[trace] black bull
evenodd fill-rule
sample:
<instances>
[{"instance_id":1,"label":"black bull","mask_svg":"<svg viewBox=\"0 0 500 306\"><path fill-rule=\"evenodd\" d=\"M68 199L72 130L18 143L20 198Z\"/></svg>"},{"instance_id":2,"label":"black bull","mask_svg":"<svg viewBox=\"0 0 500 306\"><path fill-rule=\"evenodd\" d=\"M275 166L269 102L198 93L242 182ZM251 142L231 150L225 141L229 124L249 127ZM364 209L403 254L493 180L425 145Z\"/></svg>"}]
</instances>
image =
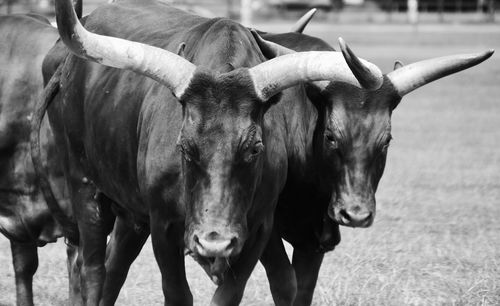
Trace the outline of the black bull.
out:
<instances>
[{"instance_id":1,"label":"black bull","mask_svg":"<svg viewBox=\"0 0 500 306\"><path fill-rule=\"evenodd\" d=\"M295 122L295 125L291 126L295 132L294 137L298 131L302 132L311 138L304 137L304 143L295 140L287 144L288 148L294 148L293 153L287 156L289 167L289 178L287 182L288 190L293 190L293 192L286 193L286 188L280 203L285 203L279 206L286 210L283 212L278 211L278 215L283 217L277 219L278 229L281 235L291 241L296 248L296 252L300 254L302 249L310 253L310 248L304 247L304 243L308 243L318 237L318 233L336 232L336 226L327 220L323 222L332 193L332 189L337 194L342 194L345 196L350 196L349 189L342 192L338 192L339 187L334 185L343 186L337 182L343 182L331 173L339 172L335 167L339 162L339 157L335 155L335 151L340 147L336 142L334 133L339 131L334 128L338 128L339 122L334 122L335 126L331 126L334 117L333 114L337 110L340 114L339 107L345 112L355 108L344 105L340 103L341 106L335 106L332 102L338 100L348 104L350 99L340 97L336 94L335 99L328 99L330 95L334 95L329 91L333 91L330 87L335 87L331 84L325 88L321 84L314 84L309 88L310 96L316 97L315 106L316 108L309 106L304 107L304 103L297 104L296 109L297 113L293 113L295 116L302 116L306 119L312 119L314 120L299 123ZM369 182L373 193L382 173L384 163L380 161L380 149L382 152L383 161L385 161L385 152L387 148L387 144L390 138L390 134L387 134L387 126L383 125L379 131L376 127L374 130L380 132L381 129L386 137L382 139L383 144L371 142L367 142L369 146L379 146L378 150L371 149L377 156L376 163L381 170L375 171L373 175L373 182ZM358 222L356 214L363 208L358 202L358 209L351 211L344 207L339 210L339 212L331 211L329 213L341 223L354 226L359 225L366 226L373 220L374 210L368 214L369 222ZM394 86L387 85L382 87L385 94L386 100L390 100L383 104L385 108L392 110L399 101L400 97L394 89ZM318 209L311 213L307 210L304 210L304 206L309 207L309 205L304 205L304 201L311 201L311 198L304 197L304 193L297 194L298 197L293 197L294 192L301 189L296 186L299 186L305 190L309 190L309 193L318 204ZM291 228L283 227L283 222L280 224L282 220L289 222L294 220L307 225L306 227L295 227L298 229L302 228L306 231L296 231L295 235L290 233ZM278 54L281 50L274 50L272 45L267 45L265 41L259 41L260 45L266 55L272 57ZM294 267L298 273L304 268L304 260L310 254L304 254L307 256L295 256L294 252ZM184 154L188 154L187 161L189 161L200 152L184 151L193 149L188 143L185 147L183 145ZM267 258L271 259L270 263L275 262L271 265L265 265L273 285L273 275L272 271L276 269L275 259ZM298 218L293 212L297 208L305 212L313 218ZM307 289L310 293L306 294L312 296L312 292L310 287L301 288L300 277L299 277L299 298L301 293L301 289ZM317 229L318 224L329 225L333 230ZM266 118L273 114L273 109L279 109L279 106L274 107L266 114ZM348 87L344 90L347 92L354 90L359 90L359 87ZM367 81L358 76L358 82L365 85ZM346 87L345 83L334 84L338 88ZM352 56L346 48L343 49L348 58ZM451 72L443 73L441 70L439 77L443 76ZM352 120L345 120L342 124L348 124ZM333 246L337 241L327 238L326 240L333 241ZM282 113L290 112L290 109L285 110L279 110L284 112ZM324 170L328 170L324 176L321 175ZM201 252L198 251L198 255L208 255ZM368 133L364 137L374 137ZM282 218L285 216L294 216L291 218ZM286 98L287 94L286 91L282 100ZM189 48L186 55L189 59ZM349 139L353 142L360 139ZM316 125L309 123L318 121ZM290 169L298 172L299 173L290 172ZM269 150L269 146L266 144L266 150ZM343 204L348 201L343 198ZM230 238L229 246L233 243ZM268 250L277 250L272 247ZM278 133L279 129L272 131ZM332 205L338 203L337 199ZM317 248L319 244L315 244L314 247ZM321 261L320 259L317 267L319 270L319 264ZM367 216L362 211L361 215ZM285 139L291 138L286 135ZM330 180L325 180L325 178L331 178ZM274 252L270 251L267 253L271 254ZM378 95L383 96L379 91ZM348 151L348 148L341 149ZM305 167L306 171L301 172ZM298 244L297 237L300 237ZM235 63L230 63L232 67ZM329 107L329 102L333 105ZM319 163L316 161L322 161L323 163ZM290 199L295 199L295 201L290 201ZM279 245L281 245L281 241L278 241ZM318 261L316 259L314 267ZM185 45L190 46L189 42ZM322 104L318 105L319 100ZM226 242L223 240L224 247ZM462 69L467 68L464 65ZM317 186L323 186L319 189ZM367 218L361 218L362 221ZM313 153L312 156L307 154ZM316 278L313 279L315 284ZM257 147L257 151L261 150ZM292 198L288 198L291 194ZM281 255L285 254L281 251ZM274 294L276 290L272 290ZM357 116L354 113L353 117ZM300 101L301 99L295 99ZM305 105L309 105L307 102ZM291 118L298 119L296 117ZM285 128L291 128L289 126ZM267 138L269 136L261 138ZM307 156L309 158L303 158ZM311 286L314 288L314 284ZM317 141L312 141L314 139ZM355 199L355 201L360 199Z\"/></svg>"},{"instance_id":2,"label":"black bull","mask_svg":"<svg viewBox=\"0 0 500 306\"><path fill-rule=\"evenodd\" d=\"M10 153L2 158L7 171L3 171L4 192L12 194L2 201L2 231L11 239L16 275L18 303L23 305L32 303L31 281L37 265L36 244L41 245L53 241L62 235L62 230L48 214L48 209L40 193L40 189L32 168L27 157L28 123L34 107L34 99L42 90L41 69L41 60L58 36L56 29L49 25L48 21L41 16L32 15L28 16L2 16L2 46L10 49L2 51L3 59L2 82L4 89L2 99L3 110L1 114L4 125L2 132L2 138L5 145L3 151ZM109 248L110 254L107 264L107 273L114 276L108 278L114 280L125 279L126 271L123 266L124 254L135 257L133 250L141 249L135 245L131 245L129 235L137 236L135 232L130 230L123 222L118 222ZM51 157L51 186L58 188L58 200L64 209L58 213L68 213L67 194L64 190L60 165L54 153L54 146L48 122L44 121L41 132L43 136L42 155ZM53 73L59 63L67 54L67 50L59 43L44 62L44 71ZM68 244L69 266L75 263L73 246ZM68 232L64 235L72 241L77 233ZM71 295L78 292L78 281L74 279L75 283ZM106 283L118 288L123 283L112 281ZM21 192L19 186L26 188L27 192ZM107 292L112 293L114 288L108 288ZM147 236L138 235L143 238L141 246ZM114 294L107 294L108 299Z\"/></svg>"},{"instance_id":3,"label":"black bull","mask_svg":"<svg viewBox=\"0 0 500 306\"><path fill-rule=\"evenodd\" d=\"M97 304L100 299L105 270L103 265L106 236L104 206L96 195L101 192L118 204L113 207L117 214L132 222L149 224L156 258L160 266L166 303L192 303L192 298L185 278L183 250L185 246L200 260L211 265L211 274L216 275L225 272L218 269L226 260L232 264L212 299L215 304L233 304L239 302L246 282L271 233L274 208L280 191L285 183L287 164L286 149L293 140L287 133L302 125L294 119L296 114L313 113L311 103L297 103L306 100L302 86L278 95L281 91L302 81L343 78L345 82L356 83L340 54L324 53L315 55L325 69L318 71L305 65L312 57L308 54L286 56L278 61L259 64L266 60L251 33L240 25L228 20L199 18L156 2L136 3L121 2L102 7L89 15L85 26L93 32L112 37L96 36L84 31L78 23L69 2L57 1L56 8L59 31L63 40L78 56L110 66L137 72L109 68L70 56L62 66L60 95L49 108L49 116L64 163L65 172L80 236L82 285L83 299L89 304ZM179 51L186 59L165 50ZM341 74L336 69L339 64L343 64ZM111 39L117 36L128 40ZM289 114L291 107L297 110Z\"/></svg>"},{"instance_id":4,"label":"black bull","mask_svg":"<svg viewBox=\"0 0 500 306\"><path fill-rule=\"evenodd\" d=\"M37 246L42 246L49 242L53 242L63 234L62 229L51 216L42 194L31 162L29 145L30 121L36 98L40 95L43 89L43 83L41 69L43 58L58 38L57 30L43 17L34 15L0 16L0 190L0 232L10 240L16 281L17 304L22 305L33 305L32 278L38 266ZM67 208L67 192L64 188L62 168L54 154L53 137L49 127L48 120L44 120L41 130L43 153L43 165L49 171L50 181L55 188L60 205Z\"/></svg>"}]
</instances>

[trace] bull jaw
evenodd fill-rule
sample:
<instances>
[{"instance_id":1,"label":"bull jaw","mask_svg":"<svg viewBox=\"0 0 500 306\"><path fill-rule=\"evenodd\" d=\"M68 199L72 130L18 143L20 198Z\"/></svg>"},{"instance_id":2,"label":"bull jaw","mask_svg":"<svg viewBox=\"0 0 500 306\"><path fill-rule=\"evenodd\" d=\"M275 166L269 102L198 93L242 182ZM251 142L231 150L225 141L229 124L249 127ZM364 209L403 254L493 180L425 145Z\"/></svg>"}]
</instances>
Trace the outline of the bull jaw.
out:
<instances>
[{"instance_id":1,"label":"bull jaw","mask_svg":"<svg viewBox=\"0 0 500 306\"><path fill-rule=\"evenodd\" d=\"M193 252L186 249L185 255L189 255L202 267L205 272L209 277L214 284L218 286L222 285L224 281L224 274L230 267L228 259L224 257L204 257L197 255Z\"/></svg>"}]
</instances>

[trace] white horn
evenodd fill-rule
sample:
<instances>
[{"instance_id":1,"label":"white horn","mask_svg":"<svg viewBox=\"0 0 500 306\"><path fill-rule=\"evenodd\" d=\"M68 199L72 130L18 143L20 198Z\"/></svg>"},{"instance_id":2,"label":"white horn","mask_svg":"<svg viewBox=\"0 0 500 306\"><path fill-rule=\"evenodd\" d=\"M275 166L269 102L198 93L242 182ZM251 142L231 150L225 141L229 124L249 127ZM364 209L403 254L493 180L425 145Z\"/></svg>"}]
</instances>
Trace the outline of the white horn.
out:
<instances>
[{"instance_id":1,"label":"white horn","mask_svg":"<svg viewBox=\"0 0 500 306\"><path fill-rule=\"evenodd\" d=\"M269 59L284 55L289 54L295 53L295 51L278 44L264 39L261 37L255 29L251 29L251 33L256 41L263 54Z\"/></svg>"},{"instance_id":2,"label":"white horn","mask_svg":"<svg viewBox=\"0 0 500 306\"><path fill-rule=\"evenodd\" d=\"M372 67L365 65L363 61L360 60L348 46L343 39L339 36L339 42L342 53L344 56L347 63L351 69L354 75L362 86L364 88L370 90L375 90L381 87L383 83L383 75L379 69L373 70Z\"/></svg>"},{"instance_id":3,"label":"white horn","mask_svg":"<svg viewBox=\"0 0 500 306\"><path fill-rule=\"evenodd\" d=\"M128 69L149 77L160 82L170 88L176 97L180 98L188 86L196 68L196 66L183 58L173 53L160 48L140 43L118 38L100 35L89 32L84 28L78 20L70 0L56 0L55 4L57 24L60 35L66 46L77 56L108 66L123 69Z\"/></svg>"},{"instance_id":4,"label":"white horn","mask_svg":"<svg viewBox=\"0 0 500 306\"><path fill-rule=\"evenodd\" d=\"M317 10L318 9L314 8L310 10L299 19L292 27L290 31L291 32L302 33L306 27L317 11Z\"/></svg>"},{"instance_id":5,"label":"white horn","mask_svg":"<svg viewBox=\"0 0 500 306\"><path fill-rule=\"evenodd\" d=\"M257 94L262 101L266 101L274 95L285 89L303 82L328 81L335 81L349 83L355 86L362 87L354 76L347 64L341 52L313 51L308 52L301 52L285 55L275 58L249 69L249 72L254 83L255 89ZM382 74L378 67L364 60L359 59L362 63L372 71Z\"/></svg>"},{"instance_id":6,"label":"white horn","mask_svg":"<svg viewBox=\"0 0 500 306\"><path fill-rule=\"evenodd\" d=\"M454 55L430 59L421 61L407 65L391 72L387 76L392 83L398 93L401 97L418 88L426 84L438 79L474 66L489 58L494 53L494 49L479 53Z\"/></svg>"}]
</instances>

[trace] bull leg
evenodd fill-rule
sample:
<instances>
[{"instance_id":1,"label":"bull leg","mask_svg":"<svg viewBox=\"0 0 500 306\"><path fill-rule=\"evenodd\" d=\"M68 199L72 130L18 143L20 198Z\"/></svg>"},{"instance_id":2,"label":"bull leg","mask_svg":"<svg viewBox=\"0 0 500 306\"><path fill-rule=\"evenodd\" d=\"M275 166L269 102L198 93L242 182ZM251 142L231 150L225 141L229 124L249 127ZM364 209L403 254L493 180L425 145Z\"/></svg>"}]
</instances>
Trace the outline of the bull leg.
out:
<instances>
[{"instance_id":1,"label":"bull leg","mask_svg":"<svg viewBox=\"0 0 500 306\"><path fill-rule=\"evenodd\" d=\"M117 217L115 223L114 229L107 247L106 256L106 278L104 286L103 296L100 305L114 305L121 289L126 279L130 266L139 254L149 235L149 231L137 231L127 225L123 218Z\"/></svg>"},{"instance_id":2,"label":"bull leg","mask_svg":"<svg viewBox=\"0 0 500 306\"><path fill-rule=\"evenodd\" d=\"M270 239L260 259L261 262L265 268L271 291L275 305L292 305L297 291L297 283L294 269L290 263L280 236L277 232L273 229Z\"/></svg>"},{"instance_id":3,"label":"bull leg","mask_svg":"<svg viewBox=\"0 0 500 306\"><path fill-rule=\"evenodd\" d=\"M74 244L67 243L67 263L69 283L69 298L70 304L78 306L83 304L81 293L80 277L81 263L81 257L79 257L78 246L72 245Z\"/></svg>"},{"instance_id":4,"label":"bull leg","mask_svg":"<svg viewBox=\"0 0 500 306\"><path fill-rule=\"evenodd\" d=\"M166 226L164 221L160 222L158 214L154 214L151 223L151 235L154 254L160 269L162 276L162 287L165 299L165 305L193 305L193 298L188 285L185 271L183 234L184 236L184 225L181 223L168 223Z\"/></svg>"},{"instance_id":5,"label":"bull leg","mask_svg":"<svg viewBox=\"0 0 500 306\"><path fill-rule=\"evenodd\" d=\"M81 274L81 289L84 305L98 305L101 297L105 276L105 268L104 264L105 260L106 241L107 235L105 218L102 213L103 211L99 204L94 198L96 191L90 184L86 184L82 182L82 184L72 186L72 198L73 210L77 219L79 234L80 232L79 251L82 259Z\"/></svg>"},{"instance_id":6,"label":"bull leg","mask_svg":"<svg viewBox=\"0 0 500 306\"><path fill-rule=\"evenodd\" d=\"M35 243L19 243L11 241L11 249L15 274L17 305L33 305L33 295L32 288L33 276L37 270L38 264L37 247Z\"/></svg>"},{"instance_id":7,"label":"bull leg","mask_svg":"<svg viewBox=\"0 0 500 306\"><path fill-rule=\"evenodd\" d=\"M267 226L273 222L269 222L260 228L258 232L251 240L247 240L239 258L225 273L224 283L217 288L210 304L219 306L226 305L237 305L241 302L246 284L250 275L261 256L271 234L272 226Z\"/></svg>"},{"instance_id":8,"label":"bull leg","mask_svg":"<svg viewBox=\"0 0 500 306\"><path fill-rule=\"evenodd\" d=\"M324 256L324 253L311 250L306 251L295 249L293 255L292 264L295 270L297 281L297 295L294 304L298 306L310 305L312 301L313 295L322 261Z\"/></svg>"}]
</instances>

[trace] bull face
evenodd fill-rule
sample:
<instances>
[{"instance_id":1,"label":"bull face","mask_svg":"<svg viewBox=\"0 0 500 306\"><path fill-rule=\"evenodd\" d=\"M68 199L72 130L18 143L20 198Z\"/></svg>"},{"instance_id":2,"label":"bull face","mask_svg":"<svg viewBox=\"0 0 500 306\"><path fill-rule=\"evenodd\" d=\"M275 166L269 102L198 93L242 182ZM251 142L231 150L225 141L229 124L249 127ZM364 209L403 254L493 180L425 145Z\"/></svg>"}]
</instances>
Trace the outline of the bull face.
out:
<instances>
[{"instance_id":1,"label":"bull face","mask_svg":"<svg viewBox=\"0 0 500 306\"><path fill-rule=\"evenodd\" d=\"M183 157L182 166L185 190L186 220L187 227L185 238L187 248L202 257L230 257L240 252L247 234L246 217L252 202L254 193L262 171L262 154L264 147L262 136L263 115L267 108L246 86L247 82L237 80L238 70L223 76L214 76L208 73L195 75L188 90L182 98L184 120L178 143Z\"/></svg>"},{"instance_id":2,"label":"bull face","mask_svg":"<svg viewBox=\"0 0 500 306\"><path fill-rule=\"evenodd\" d=\"M335 81L329 83L326 87L314 85L310 87L320 91L320 100L325 101L325 128L323 140L323 154L332 168L333 178L332 196L328 210L329 216L340 224L355 227L366 227L372 225L375 215L375 192L384 170L388 147L391 140L391 114L404 95L432 81L478 64L491 56L493 51L474 54L455 55L422 61L404 67L398 62L394 71L384 76L381 86L371 86L376 78L369 74L349 48L341 42L341 49L351 70L362 87Z\"/></svg>"},{"instance_id":3,"label":"bull face","mask_svg":"<svg viewBox=\"0 0 500 306\"><path fill-rule=\"evenodd\" d=\"M331 218L340 224L355 227L369 227L373 222L376 210L375 192L384 170L388 147L391 140L391 115L393 106L398 104L400 98L387 86L382 86L379 90L369 91L344 83L336 83L332 83L319 94L324 108L325 126L323 135L320 139L321 153L325 164L328 168L329 178L326 183L332 191L328 213Z\"/></svg>"},{"instance_id":4,"label":"bull face","mask_svg":"<svg viewBox=\"0 0 500 306\"><path fill-rule=\"evenodd\" d=\"M347 64L349 74L356 78L356 82L350 82L337 76L330 78L328 82L315 82L308 84L308 96L319 109L318 125L314 135L315 150L315 160L321 160L321 169L327 169L326 174L322 173L321 185L326 186L332 194L328 211L330 217L340 224L356 227L366 227L372 224L375 214L375 199L374 195L385 166L387 151L391 139L390 126L390 119L392 111L404 95L430 82L481 63L493 54L493 50L480 53L455 55L421 61L405 67L397 61L394 71L384 76L378 68L356 56L343 40L339 38L340 48ZM254 33L257 42L268 58L285 54L293 54L295 51L261 38L258 33ZM299 45L291 44L294 49L302 50L315 47L310 37L304 37ZM324 42L320 41L318 48L332 50ZM313 68L321 70L321 64Z\"/></svg>"}]
</instances>

